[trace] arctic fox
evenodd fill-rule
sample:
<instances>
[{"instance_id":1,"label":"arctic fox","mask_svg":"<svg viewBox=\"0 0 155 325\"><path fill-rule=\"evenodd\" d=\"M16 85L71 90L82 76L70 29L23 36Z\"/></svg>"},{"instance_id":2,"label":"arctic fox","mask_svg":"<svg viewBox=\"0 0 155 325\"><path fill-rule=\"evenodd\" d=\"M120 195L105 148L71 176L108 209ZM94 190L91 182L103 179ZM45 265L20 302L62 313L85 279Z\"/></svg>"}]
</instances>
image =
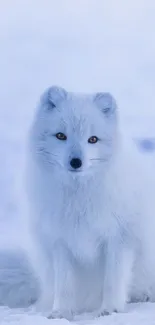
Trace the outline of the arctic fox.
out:
<instances>
[{"instance_id":1,"label":"arctic fox","mask_svg":"<svg viewBox=\"0 0 155 325\"><path fill-rule=\"evenodd\" d=\"M49 317L65 317L69 319L74 315L86 312L93 312L97 315L123 311L125 307L125 303L132 298L142 300L144 296L154 299L154 292L155 256L152 251L155 234L152 215L151 217L153 207L152 192L148 178L141 174L140 165L136 164L131 153L131 146L120 137L119 132L116 101L110 93L82 94L71 93L59 87L53 86L45 91L40 100L30 133L29 142L29 151L27 165L27 194L29 205L29 224L35 250L31 252L33 264L40 280L41 294L38 304L40 310L48 312ZM143 192L141 178L147 187Z\"/></svg>"}]
</instances>

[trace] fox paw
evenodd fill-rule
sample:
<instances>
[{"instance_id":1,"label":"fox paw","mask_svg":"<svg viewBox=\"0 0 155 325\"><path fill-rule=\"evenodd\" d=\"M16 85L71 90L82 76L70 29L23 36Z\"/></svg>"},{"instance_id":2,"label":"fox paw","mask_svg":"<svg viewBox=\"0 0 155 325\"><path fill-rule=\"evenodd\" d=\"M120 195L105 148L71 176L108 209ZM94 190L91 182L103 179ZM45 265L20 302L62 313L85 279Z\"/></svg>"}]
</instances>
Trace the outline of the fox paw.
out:
<instances>
[{"instance_id":1,"label":"fox paw","mask_svg":"<svg viewBox=\"0 0 155 325\"><path fill-rule=\"evenodd\" d=\"M70 321L73 320L73 313L71 311L65 310L54 310L46 317L49 319L66 319Z\"/></svg>"},{"instance_id":2,"label":"fox paw","mask_svg":"<svg viewBox=\"0 0 155 325\"><path fill-rule=\"evenodd\" d=\"M99 309L97 312L97 317L106 316L111 315L113 313L117 313L119 312L115 309L111 311L112 310L103 309Z\"/></svg>"},{"instance_id":3,"label":"fox paw","mask_svg":"<svg viewBox=\"0 0 155 325\"><path fill-rule=\"evenodd\" d=\"M103 305L97 312L97 317L106 316L111 315L113 313L120 313L124 311L124 308L119 306L120 307L115 306L117 307L108 306L108 307Z\"/></svg>"}]
</instances>

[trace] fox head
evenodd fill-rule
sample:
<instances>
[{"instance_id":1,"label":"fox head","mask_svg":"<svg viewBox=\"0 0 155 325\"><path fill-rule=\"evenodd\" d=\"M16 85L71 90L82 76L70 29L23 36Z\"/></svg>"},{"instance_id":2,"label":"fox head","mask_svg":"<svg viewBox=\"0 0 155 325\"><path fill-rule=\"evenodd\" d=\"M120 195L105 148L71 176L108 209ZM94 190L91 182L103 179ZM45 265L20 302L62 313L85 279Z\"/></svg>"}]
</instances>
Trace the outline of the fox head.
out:
<instances>
[{"instance_id":1,"label":"fox head","mask_svg":"<svg viewBox=\"0 0 155 325\"><path fill-rule=\"evenodd\" d=\"M68 92L64 89L59 87L53 86L46 90L41 97L38 109L34 121L31 134L31 143L33 143L33 149L37 162L52 172L58 170L63 173L67 173L75 177L81 177L82 175L94 173L106 167L115 153L117 140L117 108L116 101L110 93L103 92L92 94L76 94Z\"/></svg>"}]
</instances>

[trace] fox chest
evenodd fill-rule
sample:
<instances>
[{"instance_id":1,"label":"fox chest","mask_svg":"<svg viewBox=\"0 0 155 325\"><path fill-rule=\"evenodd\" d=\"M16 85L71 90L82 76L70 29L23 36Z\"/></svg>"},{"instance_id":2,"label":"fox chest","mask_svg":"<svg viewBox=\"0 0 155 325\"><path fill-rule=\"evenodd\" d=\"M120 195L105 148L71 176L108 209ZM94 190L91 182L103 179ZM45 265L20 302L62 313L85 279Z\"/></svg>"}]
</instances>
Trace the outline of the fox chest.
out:
<instances>
[{"instance_id":1,"label":"fox chest","mask_svg":"<svg viewBox=\"0 0 155 325\"><path fill-rule=\"evenodd\" d=\"M81 202L77 202L72 205L70 201L61 211L59 210L57 217L53 223L53 227L55 227L55 232L54 236L56 241L58 238L62 239L68 248L72 251L73 255L90 259L94 258L98 254L99 248L101 244L103 239L100 232L100 222L102 213L99 209L99 206L95 208L92 204L88 204L88 202L83 203Z\"/></svg>"}]
</instances>

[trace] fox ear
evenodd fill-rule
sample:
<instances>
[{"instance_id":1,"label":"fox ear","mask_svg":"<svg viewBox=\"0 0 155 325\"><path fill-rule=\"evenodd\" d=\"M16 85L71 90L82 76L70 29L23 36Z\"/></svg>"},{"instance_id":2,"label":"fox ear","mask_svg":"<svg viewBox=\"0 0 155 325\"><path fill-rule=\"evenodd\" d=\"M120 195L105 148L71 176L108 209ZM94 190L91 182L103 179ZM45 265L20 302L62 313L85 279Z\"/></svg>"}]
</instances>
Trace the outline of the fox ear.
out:
<instances>
[{"instance_id":1,"label":"fox ear","mask_svg":"<svg viewBox=\"0 0 155 325\"><path fill-rule=\"evenodd\" d=\"M111 94L106 92L101 92L103 93L96 93L96 95L94 97L94 101L96 104L106 116L110 116L114 114L117 108L116 102L114 98Z\"/></svg>"},{"instance_id":2,"label":"fox ear","mask_svg":"<svg viewBox=\"0 0 155 325\"><path fill-rule=\"evenodd\" d=\"M53 87L50 87L46 90L45 91L42 96L41 99L42 104L43 104L47 105L47 109L50 110L57 106L59 102L67 97L67 91L64 89L60 87L56 86L51 86Z\"/></svg>"}]
</instances>

